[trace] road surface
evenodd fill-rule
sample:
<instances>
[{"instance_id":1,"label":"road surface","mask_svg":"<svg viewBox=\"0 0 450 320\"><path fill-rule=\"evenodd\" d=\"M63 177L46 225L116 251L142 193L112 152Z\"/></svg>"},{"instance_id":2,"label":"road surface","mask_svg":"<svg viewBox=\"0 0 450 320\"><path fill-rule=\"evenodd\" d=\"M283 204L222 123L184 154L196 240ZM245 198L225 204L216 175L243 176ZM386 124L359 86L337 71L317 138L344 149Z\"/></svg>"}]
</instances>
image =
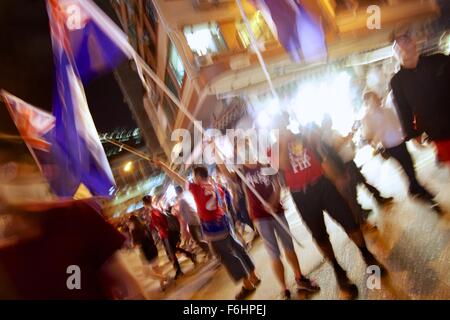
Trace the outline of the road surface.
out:
<instances>
[{"instance_id":1,"label":"road surface","mask_svg":"<svg viewBox=\"0 0 450 320\"><path fill-rule=\"evenodd\" d=\"M450 299L450 176L448 168L440 168L436 166L432 149L416 149L413 145L409 146L414 158L419 179L434 194L446 213L439 216L426 205L408 196L405 177L393 160L386 161L378 157L372 158L366 150L361 150L356 160L358 164L364 164L363 172L371 183L380 189L385 196L395 196L394 204L379 208L364 189L359 190L359 200L365 208L374 209L369 220L378 228L364 232L369 248L388 269L388 276L381 279L380 287L369 289L367 283L370 275L356 247L347 237L339 225L326 216L326 225L338 259L342 266L348 271L349 277L358 287L359 291L358 299ZM142 275L137 275L151 299L233 299L241 286L231 281L224 268L214 261L205 262L195 267L185 258L181 258L183 270L187 273L163 293L158 291L157 282ZM302 245L296 247L303 273L316 280L322 289L319 293L308 297L295 293L295 283L293 274L286 263L286 277L293 294L293 299L341 299L331 266L325 261L315 245L309 233L302 223L289 196L286 196L287 217L292 231ZM256 292L249 299L271 300L280 298L279 294L280 290L270 266L270 260L260 239L254 242L250 252L262 281ZM174 273L166 259L161 263L167 275Z\"/></svg>"}]
</instances>

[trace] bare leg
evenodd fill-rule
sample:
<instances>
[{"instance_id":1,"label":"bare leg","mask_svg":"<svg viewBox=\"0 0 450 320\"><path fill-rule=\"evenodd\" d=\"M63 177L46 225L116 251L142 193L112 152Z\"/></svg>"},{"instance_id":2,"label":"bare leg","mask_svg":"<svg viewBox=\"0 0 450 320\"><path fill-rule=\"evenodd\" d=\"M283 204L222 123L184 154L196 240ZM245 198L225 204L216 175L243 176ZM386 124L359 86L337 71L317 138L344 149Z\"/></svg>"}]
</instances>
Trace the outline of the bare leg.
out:
<instances>
[{"instance_id":1,"label":"bare leg","mask_svg":"<svg viewBox=\"0 0 450 320\"><path fill-rule=\"evenodd\" d=\"M281 287L283 292L287 289L285 281L284 267L281 260L279 259L272 259L272 266L275 273L275 275Z\"/></svg>"},{"instance_id":2,"label":"bare leg","mask_svg":"<svg viewBox=\"0 0 450 320\"><path fill-rule=\"evenodd\" d=\"M302 275L300 266L297 255L296 255L295 251L288 250L290 251L285 251L285 254L289 264L294 272L295 276L296 280L297 279L301 278Z\"/></svg>"},{"instance_id":3,"label":"bare leg","mask_svg":"<svg viewBox=\"0 0 450 320\"><path fill-rule=\"evenodd\" d=\"M249 276L250 281L254 284L256 285L257 284L261 281L260 280L257 276L255 272L255 270L251 271L251 272Z\"/></svg>"}]
</instances>

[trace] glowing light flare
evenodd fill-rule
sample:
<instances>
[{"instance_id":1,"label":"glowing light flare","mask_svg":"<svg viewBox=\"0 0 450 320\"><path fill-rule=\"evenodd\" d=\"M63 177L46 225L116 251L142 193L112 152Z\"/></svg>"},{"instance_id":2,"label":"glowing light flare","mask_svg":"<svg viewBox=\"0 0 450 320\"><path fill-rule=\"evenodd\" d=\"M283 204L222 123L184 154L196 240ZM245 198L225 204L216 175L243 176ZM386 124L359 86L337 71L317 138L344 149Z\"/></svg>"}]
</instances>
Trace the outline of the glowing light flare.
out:
<instances>
[{"instance_id":1,"label":"glowing light flare","mask_svg":"<svg viewBox=\"0 0 450 320\"><path fill-rule=\"evenodd\" d=\"M257 127L264 129L268 129L269 127L273 125L273 120L282 110L280 103L276 98L270 98L266 100L258 103L257 110L260 110L256 117L256 121Z\"/></svg>"},{"instance_id":2,"label":"glowing light flare","mask_svg":"<svg viewBox=\"0 0 450 320\"><path fill-rule=\"evenodd\" d=\"M333 128L342 134L346 134L351 131L354 121L354 112L352 98L351 83L351 78L349 74L345 72L341 72L336 75L327 77L326 79L320 80L305 84L300 87L297 95L292 102L291 109L296 116L301 125L305 125L309 123L314 123L320 125L325 114L329 114L333 122Z\"/></svg>"},{"instance_id":3,"label":"glowing light flare","mask_svg":"<svg viewBox=\"0 0 450 320\"><path fill-rule=\"evenodd\" d=\"M257 120L258 127L263 128L268 128L271 124L272 121L268 113L263 111L264 112L260 112L260 113L258 116L256 122Z\"/></svg>"},{"instance_id":4,"label":"glowing light flare","mask_svg":"<svg viewBox=\"0 0 450 320\"><path fill-rule=\"evenodd\" d=\"M128 162L124 165L123 170L126 172L130 172L133 168L133 163L130 161Z\"/></svg>"}]
</instances>

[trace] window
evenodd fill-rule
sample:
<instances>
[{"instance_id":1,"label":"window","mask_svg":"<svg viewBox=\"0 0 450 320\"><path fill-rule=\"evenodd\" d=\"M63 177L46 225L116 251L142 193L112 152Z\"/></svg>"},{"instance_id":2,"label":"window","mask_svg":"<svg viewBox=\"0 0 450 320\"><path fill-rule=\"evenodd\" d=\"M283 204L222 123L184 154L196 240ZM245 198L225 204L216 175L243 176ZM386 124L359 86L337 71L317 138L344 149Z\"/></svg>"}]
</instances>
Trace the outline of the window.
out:
<instances>
[{"instance_id":1,"label":"window","mask_svg":"<svg viewBox=\"0 0 450 320\"><path fill-rule=\"evenodd\" d=\"M216 22L211 22L209 23L201 24L190 26L184 28L184 33L189 46L194 54L199 56L203 56L212 53L216 53L228 50L227 49L227 46L224 40L219 27Z\"/></svg>"},{"instance_id":2,"label":"window","mask_svg":"<svg viewBox=\"0 0 450 320\"><path fill-rule=\"evenodd\" d=\"M182 61L180 56L179 56L178 52L173 44L171 42L169 49L169 64L172 69L173 72L180 87L182 85L183 79L185 75L185 69Z\"/></svg>"},{"instance_id":3,"label":"window","mask_svg":"<svg viewBox=\"0 0 450 320\"><path fill-rule=\"evenodd\" d=\"M258 11L249 19L252 31L258 43L264 43L272 41L276 41L268 25L264 19L260 11ZM251 46L251 39L246 27L245 22L242 20L236 23L236 28L240 39L243 46L247 48Z\"/></svg>"},{"instance_id":4,"label":"window","mask_svg":"<svg viewBox=\"0 0 450 320\"><path fill-rule=\"evenodd\" d=\"M168 72L166 72L165 81L166 86L167 86L174 95L178 98L179 98L178 89L176 85L172 79L174 78L170 76Z\"/></svg>"}]
</instances>

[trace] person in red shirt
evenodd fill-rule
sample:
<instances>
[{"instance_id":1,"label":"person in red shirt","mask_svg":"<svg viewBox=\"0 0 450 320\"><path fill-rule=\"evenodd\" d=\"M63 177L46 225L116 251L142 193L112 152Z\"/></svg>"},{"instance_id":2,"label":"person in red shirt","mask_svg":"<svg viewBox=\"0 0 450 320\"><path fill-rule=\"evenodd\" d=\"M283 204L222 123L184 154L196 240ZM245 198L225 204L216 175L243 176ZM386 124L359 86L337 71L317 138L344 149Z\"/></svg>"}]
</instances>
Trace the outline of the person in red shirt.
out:
<instances>
[{"instance_id":1,"label":"person in red shirt","mask_svg":"<svg viewBox=\"0 0 450 320\"><path fill-rule=\"evenodd\" d=\"M179 232L175 235L174 231L169 229L169 225L166 216L158 209L153 205L153 198L149 195L143 196L143 201L145 208L148 212L150 219L150 227L158 232L160 238L164 245L167 255L172 262L175 270L176 270L175 279L183 275L179 262L176 255L176 251L186 255L190 260L191 258L192 263L196 264L195 255L179 247L178 245L180 241Z\"/></svg>"},{"instance_id":2,"label":"person in red shirt","mask_svg":"<svg viewBox=\"0 0 450 320\"><path fill-rule=\"evenodd\" d=\"M260 282L255 273L255 267L251 259L241 243L236 239L229 220L226 214L226 204L224 200L224 192L218 185L214 183L210 177L207 169L202 166L194 167L194 182L188 182L178 174L159 162L157 162L166 173L180 185L186 184L187 188L192 194L195 200L205 239L209 241L213 250L219 258L233 280L238 281L243 280L243 286L240 292L236 296L236 300L244 299L257 289L255 288Z\"/></svg>"},{"instance_id":3,"label":"person in red shirt","mask_svg":"<svg viewBox=\"0 0 450 320\"><path fill-rule=\"evenodd\" d=\"M289 231L289 225L286 219L280 197L281 187L278 174L272 175L266 175L263 169L265 167L255 161L253 165L248 161L240 168L235 168L241 171L245 178L246 182L250 184L262 198L267 201L267 207L262 203L256 195L240 177L229 172L223 165L219 165L221 171L226 174L232 179L240 181L245 195L247 209L252 220L263 240L264 244L272 262L272 267L279 283L282 288L282 298L288 300L292 296L286 285L284 267L280 257L281 254L277 239L277 236L284 249L286 257L291 267L294 272L298 290L305 290L311 292L316 292L321 289L306 277L302 275L301 269L291 236L281 225L282 223ZM277 214L277 220L271 213Z\"/></svg>"},{"instance_id":4,"label":"person in red shirt","mask_svg":"<svg viewBox=\"0 0 450 320\"><path fill-rule=\"evenodd\" d=\"M324 174L322 165L326 165L327 159L321 158L319 153L320 147L320 133L313 126L301 128L301 134L295 135L286 129L288 125L288 117L282 117L280 128L280 168L284 176L286 185L290 189L293 200L303 221L306 225L324 255L332 264L341 292L352 298L356 297L358 293L357 287L350 282L345 271L339 264L335 256L327 231L324 219L324 209L338 223L342 226L349 237L358 247L367 265L378 265L384 272L384 268L371 253L367 248L361 231L353 216L347 203L330 180Z\"/></svg>"},{"instance_id":5,"label":"person in red shirt","mask_svg":"<svg viewBox=\"0 0 450 320\"><path fill-rule=\"evenodd\" d=\"M135 279L124 265L117 253L126 239L113 226L106 222L92 199L88 200L64 201L45 203L36 203L25 205L0 207L0 222L6 232L0 233L0 299L41 300L60 299L64 300L131 299L144 299L145 295Z\"/></svg>"}]
</instances>

